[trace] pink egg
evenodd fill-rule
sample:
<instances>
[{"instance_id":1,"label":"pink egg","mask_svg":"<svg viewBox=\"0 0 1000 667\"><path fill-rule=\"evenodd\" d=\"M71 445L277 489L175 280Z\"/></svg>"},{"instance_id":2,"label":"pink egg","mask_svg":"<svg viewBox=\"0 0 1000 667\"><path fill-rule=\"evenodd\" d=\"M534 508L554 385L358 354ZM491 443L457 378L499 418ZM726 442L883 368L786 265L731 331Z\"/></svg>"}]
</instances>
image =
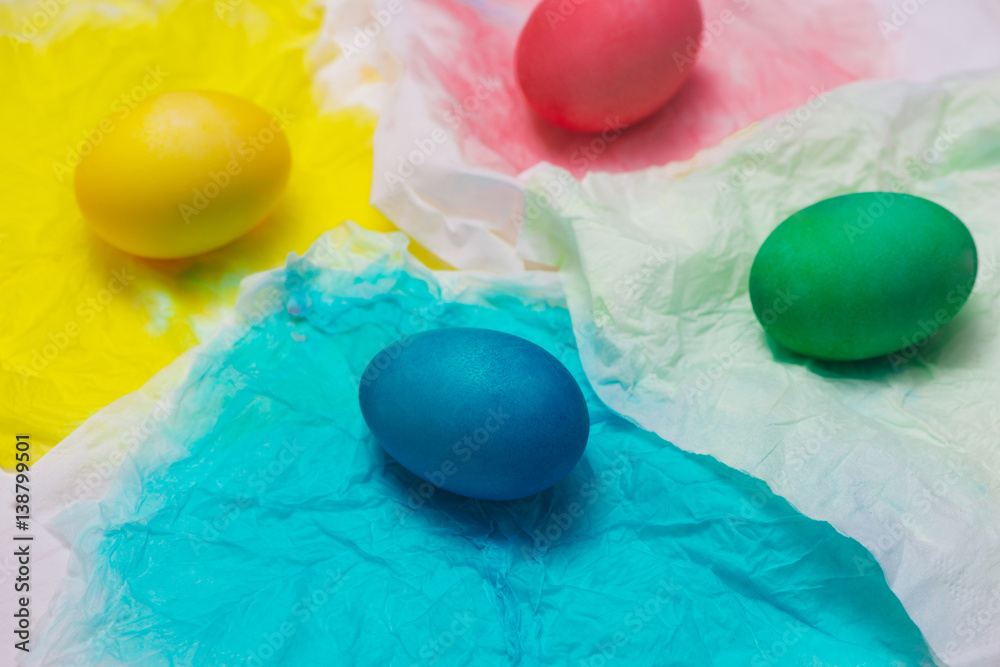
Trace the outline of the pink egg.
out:
<instances>
[{"instance_id":1,"label":"pink egg","mask_svg":"<svg viewBox=\"0 0 1000 667\"><path fill-rule=\"evenodd\" d=\"M576 131L591 132L630 125L648 116L666 103L681 86L691 71L698 52L703 19L698 0L542 0L532 13L520 35L515 56L518 81L528 103L537 114L554 124Z\"/></svg>"}]
</instances>

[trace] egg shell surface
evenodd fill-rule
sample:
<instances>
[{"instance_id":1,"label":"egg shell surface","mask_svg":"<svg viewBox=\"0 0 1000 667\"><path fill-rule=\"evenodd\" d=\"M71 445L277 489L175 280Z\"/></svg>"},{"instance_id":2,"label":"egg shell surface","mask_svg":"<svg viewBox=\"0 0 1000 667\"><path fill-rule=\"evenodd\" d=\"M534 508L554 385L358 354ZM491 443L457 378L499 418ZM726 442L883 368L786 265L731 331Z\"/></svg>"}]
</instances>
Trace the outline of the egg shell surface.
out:
<instances>
[{"instance_id":1,"label":"egg shell surface","mask_svg":"<svg viewBox=\"0 0 1000 667\"><path fill-rule=\"evenodd\" d=\"M532 495L554 485L576 465L583 453L589 435L589 416L583 393L568 370L549 352L523 338L487 329L453 328L434 330L407 337L383 350L372 359L361 379L359 394L362 415L378 443L403 467L437 487L469 497L490 500L508 500Z\"/></svg>"},{"instance_id":2,"label":"egg shell surface","mask_svg":"<svg viewBox=\"0 0 1000 667\"><path fill-rule=\"evenodd\" d=\"M128 114L119 113L103 120L94 131L95 145L91 153L83 157L74 174L77 203L93 230L108 243L131 254L150 258L171 259L196 255L221 247L246 233L267 215L284 189L290 172L292 153L278 118L252 103L232 94L212 91L176 91L150 97Z\"/></svg>"},{"instance_id":3,"label":"egg shell surface","mask_svg":"<svg viewBox=\"0 0 1000 667\"><path fill-rule=\"evenodd\" d=\"M517 79L529 106L544 119L558 126L582 132L596 132L631 125L650 115L668 101L687 79L700 49L699 37L702 29L702 14L698 0L542 0L531 14L520 35L515 54Z\"/></svg>"},{"instance_id":4,"label":"egg shell surface","mask_svg":"<svg viewBox=\"0 0 1000 667\"><path fill-rule=\"evenodd\" d=\"M925 340L956 315L972 291L977 269L975 242L966 226L946 208L920 197L888 192L870 192L839 196L821 201L790 216L767 237L757 254L750 271L749 290L754 312L769 336L782 345L808 357L838 361L859 360L892 353Z\"/></svg>"}]
</instances>

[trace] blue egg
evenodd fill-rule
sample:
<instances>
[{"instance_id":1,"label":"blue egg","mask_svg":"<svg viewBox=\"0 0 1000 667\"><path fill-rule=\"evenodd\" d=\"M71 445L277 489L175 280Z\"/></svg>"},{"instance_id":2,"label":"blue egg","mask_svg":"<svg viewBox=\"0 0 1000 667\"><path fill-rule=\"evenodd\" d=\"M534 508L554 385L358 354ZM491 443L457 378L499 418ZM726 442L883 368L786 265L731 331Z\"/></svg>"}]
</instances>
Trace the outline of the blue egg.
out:
<instances>
[{"instance_id":1,"label":"blue egg","mask_svg":"<svg viewBox=\"0 0 1000 667\"><path fill-rule=\"evenodd\" d=\"M379 352L368 365L360 383L360 407L365 420L378 443L405 468L435 486L461 495L488 500L506 500L524 497L546 489L564 477L581 458L589 436L589 415L583 393L566 367L543 348L514 335L478 328L450 328L430 331L405 338Z\"/></svg>"}]
</instances>

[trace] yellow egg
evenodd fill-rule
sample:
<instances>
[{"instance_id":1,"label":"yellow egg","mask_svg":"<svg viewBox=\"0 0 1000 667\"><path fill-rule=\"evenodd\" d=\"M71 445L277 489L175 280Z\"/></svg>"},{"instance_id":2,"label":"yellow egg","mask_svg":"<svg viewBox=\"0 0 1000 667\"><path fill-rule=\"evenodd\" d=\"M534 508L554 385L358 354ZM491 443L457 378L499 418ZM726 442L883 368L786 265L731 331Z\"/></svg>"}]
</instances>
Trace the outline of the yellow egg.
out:
<instances>
[{"instance_id":1,"label":"yellow egg","mask_svg":"<svg viewBox=\"0 0 1000 667\"><path fill-rule=\"evenodd\" d=\"M249 231L272 210L287 182L292 160L281 120L245 99L225 93L206 91L167 92L150 98L132 111L123 110L101 121L91 135L93 150L80 161L75 173L75 192L80 209L95 232L113 246L132 254L152 258L179 258L198 254L223 246Z\"/></svg>"}]
</instances>

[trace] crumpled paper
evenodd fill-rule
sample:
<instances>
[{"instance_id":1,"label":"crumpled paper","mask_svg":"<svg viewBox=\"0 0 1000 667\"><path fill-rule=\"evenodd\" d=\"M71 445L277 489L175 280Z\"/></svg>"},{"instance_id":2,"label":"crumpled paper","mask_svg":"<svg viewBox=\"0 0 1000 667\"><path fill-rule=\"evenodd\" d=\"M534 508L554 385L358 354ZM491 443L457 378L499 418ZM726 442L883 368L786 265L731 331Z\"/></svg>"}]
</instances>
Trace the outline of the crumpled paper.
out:
<instances>
[{"instance_id":1,"label":"crumpled paper","mask_svg":"<svg viewBox=\"0 0 1000 667\"><path fill-rule=\"evenodd\" d=\"M591 174L578 183L564 170L548 166L533 172L520 248L525 258L561 267L585 369L597 392L610 407L688 451L706 454L759 478L806 515L826 521L869 548L941 663L956 667L994 667L1000 663L1000 235L1000 71L928 83L872 82L850 85L824 95L793 124L783 115L753 126L689 161L624 175ZM769 344L752 311L747 284L752 260L765 237L788 215L825 197L871 190L903 191L927 198L955 212L970 228L978 248L979 272L972 295L958 316L936 336L914 331L915 346L874 361L851 363L813 362ZM863 211L847 223L865 226Z\"/></svg>"},{"instance_id":2,"label":"crumpled paper","mask_svg":"<svg viewBox=\"0 0 1000 667\"><path fill-rule=\"evenodd\" d=\"M5 258L0 273L6 325L0 335L0 433L7 441L23 430L33 434L38 458L100 408L141 386L148 378L211 331L236 297L240 280L253 272L280 266L289 250L304 252L319 234L348 217L381 232L396 229L368 203L374 114L353 106L366 98L349 94L349 81L331 89L330 76L348 77L351 67L321 26L322 15L312 3L281 0L178 0L153 3L55 0L47 2L0 2L0 137L6 158L0 167L0 250ZM147 97L176 89L220 89L244 96L276 115L289 137L294 161L288 188L269 219L238 240L211 253L185 260L159 261L131 257L103 242L90 231L76 205L72 175L81 155L89 152ZM12 449L0 451L0 465L12 467Z\"/></svg>"},{"instance_id":3,"label":"crumpled paper","mask_svg":"<svg viewBox=\"0 0 1000 667\"><path fill-rule=\"evenodd\" d=\"M861 79L892 77L926 79L979 67L1000 66L1000 24L990 0L944 3L889 0L825 0L806 2L783 0L701 0L706 29L703 48L691 79L668 106L646 121L629 128L616 127L612 118L605 132L591 135L562 131L532 117L518 89L513 70L513 51L519 31L536 0L488 0L474 3L455 0L368 0L369 10L340 30L337 40L348 57L385 72L395 84L376 128L372 203L402 229L456 267L502 272L524 268L513 247L521 221L525 174L541 161L568 168L577 179L592 171L629 171L687 158L772 113L794 114L837 86ZM567 2L560 11L570 14L575 5Z\"/></svg>"},{"instance_id":4,"label":"crumpled paper","mask_svg":"<svg viewBox=\"0 0 1000 667\"><path fill-rule=\"evenodd\" d=\"M431 272L409 255L403 234L380 235L349 224L325 234L303 257L291 256L285 269L256 275L246 281L235 311L212 339L187 353L140 392L103 410L33 468L43 515L67 502L46 501L47 493L84 484L78 499L47 525L36 546L52 550L58 539L74 545L65 578L53 567L43 579L58 582L54 598L34 600L40 623L28 665L320 665L604 665L616 659L637 665L930 665L927 648L866 550L826 525L803 517L756 480L707 458L687 454L614 414L598 400L582 371L557 275L550 272L526 272L504 278L472 272ZM373 354L402 336L441 326L480 326L516 333L544 347L565 363L585 391L593 427L583 460L565 480L536 496L509 502L474 501L431 487L385 456L364 425L357 399L358 382ZM94 481L90 467L107 462L111 468Z\"/></svg>"}]
</instances>

